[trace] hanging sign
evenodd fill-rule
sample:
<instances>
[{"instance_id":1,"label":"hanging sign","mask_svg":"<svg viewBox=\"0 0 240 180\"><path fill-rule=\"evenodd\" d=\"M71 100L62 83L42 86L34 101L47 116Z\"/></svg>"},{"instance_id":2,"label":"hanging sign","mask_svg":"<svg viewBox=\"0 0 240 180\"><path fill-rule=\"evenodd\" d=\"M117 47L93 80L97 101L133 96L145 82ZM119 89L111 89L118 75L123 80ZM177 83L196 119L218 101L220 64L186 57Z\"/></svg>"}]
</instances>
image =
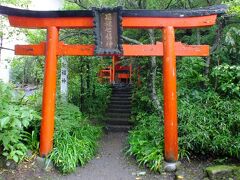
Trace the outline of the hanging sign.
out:
<instances>
[{"instance_id":1,"label":"hanging sign","mask_svg":"<svg viewBox=\"0 0 240 180\"><path fill-rule=\"evenodd\" d=\"M121 12L122 7L117 7L115 8L104 8L100 9L96 8L93 8L94 20L94 24L95 44L95 54L98 55L118 55L122 54L122 32L121 19L122 21Z\"/></svg>"}]
</instances>

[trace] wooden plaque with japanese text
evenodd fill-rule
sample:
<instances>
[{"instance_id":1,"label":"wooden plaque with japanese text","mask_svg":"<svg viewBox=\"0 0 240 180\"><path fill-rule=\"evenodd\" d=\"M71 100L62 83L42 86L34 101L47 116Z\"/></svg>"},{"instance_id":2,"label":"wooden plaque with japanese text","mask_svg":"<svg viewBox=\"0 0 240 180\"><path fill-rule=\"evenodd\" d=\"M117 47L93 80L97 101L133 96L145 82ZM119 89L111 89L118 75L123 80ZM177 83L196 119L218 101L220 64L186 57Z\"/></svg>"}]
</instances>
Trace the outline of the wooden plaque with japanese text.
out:
<instances>
[{"instance_id":1,"label":"wooden plaque with japanese text","mask_svg":"<svg viewBox=\"0 0 240 180\"><path fill-rule=\"evenodd\" d=\"M93 8L94 16L94 22L95 30L94 28L95 38L95 46L96 44L95 50L95 54L98 55L118 55L122 54L122 37L121 16L121 7L116 7L118 8L109 9L111 8L105 8L101 9Z\"/></svg>"}]
</instances>

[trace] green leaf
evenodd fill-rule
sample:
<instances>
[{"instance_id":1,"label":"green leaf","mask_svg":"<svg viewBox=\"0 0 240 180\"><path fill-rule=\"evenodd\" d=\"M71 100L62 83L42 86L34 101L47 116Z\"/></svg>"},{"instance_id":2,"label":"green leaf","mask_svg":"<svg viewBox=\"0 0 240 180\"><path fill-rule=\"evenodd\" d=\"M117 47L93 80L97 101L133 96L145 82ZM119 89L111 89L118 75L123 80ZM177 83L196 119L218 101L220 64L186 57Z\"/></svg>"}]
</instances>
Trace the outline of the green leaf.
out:
<instances>
[{"instance_id":1,"label":"green leaf","mask_svg":"<svg viewBox=\"0 0 240 180\"><path fill-rule=\"evenodd\" d=\"M1 128L7 128L5 127L8 122L10 121L10 117L7 117L0 119L0 122Z\"/></svg>"},{"instance_id":2,"label":"green leaf","mask_svg":"<svg viewBox=\"0 0 240 180\"><path fill-rule=\"evenodd\" d=\"M29 120L25 118L22 120L22 123L25 128L26 127L29 125Z\"/></svg>"},{"instance_id":3,"label":"green leaf","mask_svg":"<svg viewBox=\"0 0 240 180\"><path fill-rule=\"evenodd\" d=\"M19 157L16 155L15 155L11 158L16 162L20 161L19 160Z\"/></svg>"},{"instance_id":4,"label":"green leaf","mask_svg":"<svg viewBox=\"0 0 240 180\"><path fill-rule=\"evenodd\" d=\"M20 120L16 119L15 118L12 124L12 127L16 127L20 129L22 128L22 124Z\"/></svg>"},{"instance_id":5,"label":"green leaf","mask_svg":"<svg viewBox=\"0 0 240 180\"><path fill-rule=\"evenodd\" d=\"M15 153L21 156L25 155L24 154L22 151L18 150L16 150Z\"/></svg>"}]
</instances>

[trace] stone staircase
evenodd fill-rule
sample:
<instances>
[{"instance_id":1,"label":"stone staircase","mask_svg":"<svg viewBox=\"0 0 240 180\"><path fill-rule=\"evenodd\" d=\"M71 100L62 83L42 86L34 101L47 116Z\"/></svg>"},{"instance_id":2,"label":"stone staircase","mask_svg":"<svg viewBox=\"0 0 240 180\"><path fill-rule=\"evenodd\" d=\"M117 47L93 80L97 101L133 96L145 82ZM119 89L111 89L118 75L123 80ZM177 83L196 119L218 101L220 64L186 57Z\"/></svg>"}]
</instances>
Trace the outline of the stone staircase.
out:
<instances>
[{"instance_id":1,"label":"stone staircase","mask_svg":"<svg viewBox=\"0 0 240 180\"><path fill-rule=\"evenodd\" d=\"M114 132L126 132L131 128L132 124L133 123L129 121L129 119L131 115L131 90L132 90L131 86L127 85L114 85L112 89L112 95L111 99L107 112L107 116L106 127L107 131Z\"/></svg>"}]
</instances>

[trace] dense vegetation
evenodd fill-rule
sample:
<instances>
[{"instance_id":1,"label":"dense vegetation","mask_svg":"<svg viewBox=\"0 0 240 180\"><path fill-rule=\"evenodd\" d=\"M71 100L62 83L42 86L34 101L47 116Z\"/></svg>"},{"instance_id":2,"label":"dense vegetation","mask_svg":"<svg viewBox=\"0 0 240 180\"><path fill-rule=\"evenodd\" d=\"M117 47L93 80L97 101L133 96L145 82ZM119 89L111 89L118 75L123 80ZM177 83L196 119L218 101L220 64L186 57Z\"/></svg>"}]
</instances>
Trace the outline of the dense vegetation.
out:
<instances>
[{"instance_id":1,"label":"dense vegetation","mask_svg":"<svg viewBox=\"0 0 240 180\"><path fill-rule=\"evenodd\" d=\"M196 57L177 58L178 94L179 145L179 158L190 158L194 155L220 157L231 157L239 159L240 139L240 53L240 28L239 24L240 4L237 0L223 2L229 4L229 13L218 19L217 24L213 27L201 29L185 29L176 31L176 40L189 44L209 44L211 48L211 56L206 58ZM103 117L111 92L110 85L98 83L97 74L101 68L110 65L110 57L66 57L68 62L69 82L68 104L62 103L58 97L56 116L56 127L53 150L49 157L62 172L66 173L74 171L77 165L83 165L93 157L97 146L97 141L101 135L101 128L89 119L99 119ZM139 163L147 166L154 171L161 171L163 159L163 123L162 106L163 102L162 89L162 59L153 57L133 58L123 58L123 62L127 64L131 61L135 69L141 66L141 86L137 88L137 77L133 83L134 88L133 99L133 114L132 118L135 122L135 127L129 134L129 141L128 154L134 155ZM38 150L41 103L38 95L34 95L27 98L10 87L0 83L0 152L9 159L19 162L30 148L34 151ZM121 5L128 9L160 9L193 8L218 4L222 2L217 0L212 1L204 0L195 1L183 0L166 0L162 1L150 0L121 0L117 1L109 0L94 1L90 0L83 1L67 0L64 5L64 9L87 9L93 6L114 6ZM41 87L43 80L44 57L18 57L12 61L12 67L11 78L13 84L35 84ZM162 35L160 30L124 30L124 43L137 44L141 43L145 44L154 43L161 40ZM65 29L60 31L60 40L68 44L93 44L93 30L85 30ZM42 30L23 31L27 36L28 43L38 43L45 40L46 31ZM0 27L0 38L5 37L1 25ZM14 4L23 5L19 2L12 0ZM61 59L58 65L61 69Z\"/></svg>"},{"instance_id":2,"label":"dense vegetation","mask_svg":"<svg viewBox=\"0 0 240 180\"><path fill-rule=\"evenodd\" d=\"M178 95L179 147L179 158L190 158L194 155L218 158L229 157L240 158L239 150L240 144L239 134L240 114L240 102L238 93L232 93L239 85L240 76L239 65L238 69L234 66L221 65L214 68L212 74L209 78L202 76L202 70L205 64L198 58L184 58L178 61ZM136 91L134 98L135 107L134 112L135 114L133 118L136 119L136 127L130 132L129 139L129 145L128 153L136 156L137 161L141 164L146 165L155 171L161 171L163 159L163 118L159 116L156 110L153 110L151 99L147 95L149 89L142 87ZM163 99L161 89L158 93L159 99ZM225 78L231 76L228 74L235 74L228 80ZM216 77L218 80L218 86L215 87ZM201 88L204 84L208 84L208 87ZM225 77L223 81L221 77Z\"/></svg>"},{"instance_id":3,"label":"dense vegetation","mask_svg":"<svg viewBox=\"0 0 240 180\"><path fill-rule=\"evenodd\" d=\"M21 161L25 156L28 149L32 145L29 145L33 143L32 134L33 131L30 133L29 129L33 123L40 120L40 116L39 116L37 111L29 105L24 97L17 92L12 90L12 87L8 86L4 84L0 81L0 103L1 101L0 110L0 150L7 159L11 159L17 162Z\"/></svg>"},{"instance_id":4,"label":"dense vegetation","mask_svg":"<svg viewBox=\"0 0 240 180\"><path fill-rule=\"evenodd\" d=\"M85 116L80 112L78 107L70 104L58 104L56 112L56 126L54 140L54 148L50 156L50 157L59 169L64 173L68 173L74 171L77 165L83 165L91 159L95 155L95 151L97 146L97 142L102 132L101 127L93 126Z\"/></svg>"}]
</instances>

